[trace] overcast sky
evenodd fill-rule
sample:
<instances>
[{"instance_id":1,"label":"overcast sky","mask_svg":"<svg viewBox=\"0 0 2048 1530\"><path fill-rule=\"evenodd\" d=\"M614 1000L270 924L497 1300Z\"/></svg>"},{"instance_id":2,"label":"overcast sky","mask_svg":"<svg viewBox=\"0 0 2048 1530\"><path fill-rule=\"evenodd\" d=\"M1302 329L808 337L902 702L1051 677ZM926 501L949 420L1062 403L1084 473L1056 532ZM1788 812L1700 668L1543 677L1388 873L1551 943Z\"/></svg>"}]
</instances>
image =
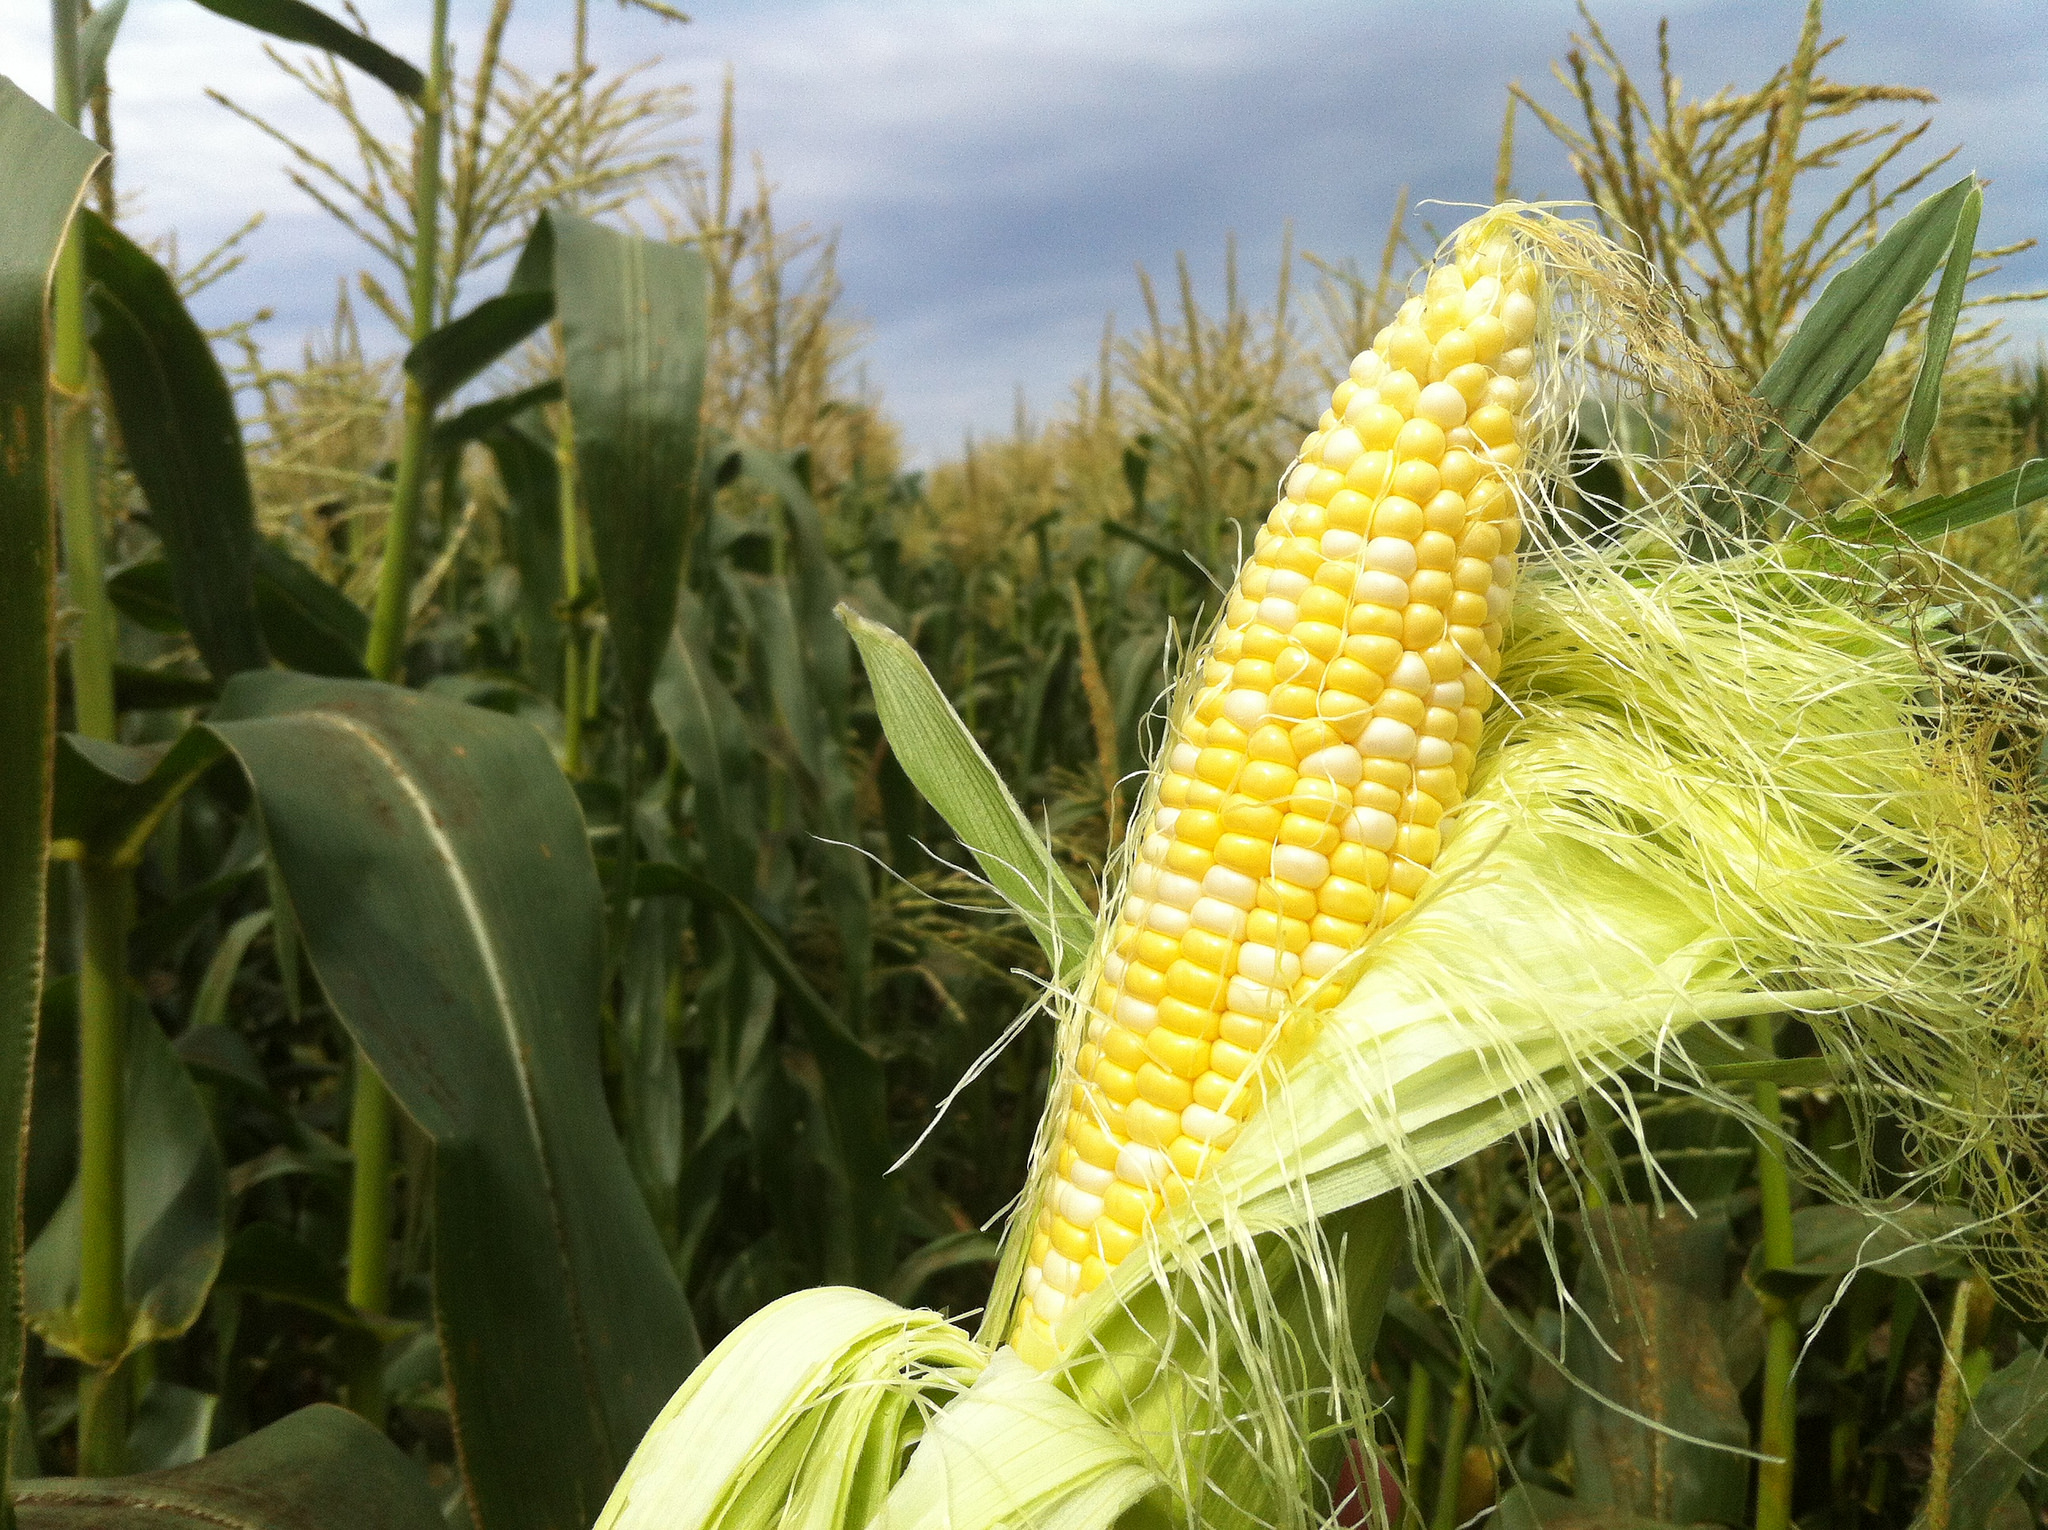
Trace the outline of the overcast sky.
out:
<instances>
[{"instance_id":1,"label":"overcast sky","mask_svg":"<svg viewBox=\"0 0 2048 1530\"><path fill-rule=\"evenodd\" d=\"M1547 0L1384 3L1380 0L1067 0L683 0L696 20L682 28L600 4L593 13L598 55L618 66L662 55L656 75L700 88L706 138L725 66L736 70L742 146L765 157L783 219L837 232L849 308L868 325L867 371L923 458L952 453L965 433L1006 430L1019 386L1034 411L1051 411L1093 359L1105 314L1141 315L1134 266L1165 272L1185 249L1210 298L1219 293L1225 236L1238 233L1245 290L1270 293L1286 223L1302 249L1374 260L1398 188L1451 203L1489 196L1505 83L1517 78L1563 105L1548 69L1577 23L1569 6ZM269 215L244 268L202 296L202 318L212 324L270 307L265 337L282 358L330 312L336 280L363 262L280 173L281 151L204 96L218 87L323 145L338 146L335 128L265 59L254 36L185 0L133 0L112 64L121 182L143 237L175 229L189 258L260 209ZM1991 179L1982 243L2048 233L2048 37L2037 6L2010 0L1834 0L1827 19L1849 41L1827 66L1834 79L1919 84L1942 96L1927 140ZM1597 13L1631 61L1652 65L1657 16L1670 15L1676 67L1694 88L1757 84L1793 46L1802 7L1787 0L1662 4L1604 0ZM0 69L47 101L47 8L36 0L0 3ZM510 53L540 74L566 57L569 0L524 0ZM362 9L387 47L422 60L428 0L365 0ZM1576 191L1560 152L1524 118L1517 189L1530 196ZM2001 285L2048 286L2048 255L2015 258ZM484 0L455 0L457 43L470 55ZM2037 316L2020 323L2029 349L2045 328Z\"/></svg>"}]
</instances>

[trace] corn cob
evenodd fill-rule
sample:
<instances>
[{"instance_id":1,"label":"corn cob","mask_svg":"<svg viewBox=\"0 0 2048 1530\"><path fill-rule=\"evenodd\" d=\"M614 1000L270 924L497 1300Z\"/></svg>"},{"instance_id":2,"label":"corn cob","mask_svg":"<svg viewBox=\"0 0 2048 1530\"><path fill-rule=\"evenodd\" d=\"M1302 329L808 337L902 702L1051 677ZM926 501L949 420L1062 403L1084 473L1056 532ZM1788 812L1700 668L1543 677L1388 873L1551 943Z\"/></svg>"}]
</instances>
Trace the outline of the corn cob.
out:
<instances>
[{"instance_id":1,"label":"corn cob","mask_svg":"<svg viewBox=\"0 0 2048 1530\"><path fill-rule=\"evenodd\" d=\"M1052 1325L1131 1253L1162 1206L1228 1146L1260 1103L1263 1077L1308 1046L1342 986L1321 980L1416 899L1464 797L1493 689L1521 530L1514 479L1524 460L1540 290L1537 264L1505 234L1471 235L1356 361L1290 471L1205 651L1189 699L1171 726L1165 763L1093 995L1051 1183L1041 1206L1010 1342L1040 1367L1058 1356Z\"/></svg>"}]
</instances>

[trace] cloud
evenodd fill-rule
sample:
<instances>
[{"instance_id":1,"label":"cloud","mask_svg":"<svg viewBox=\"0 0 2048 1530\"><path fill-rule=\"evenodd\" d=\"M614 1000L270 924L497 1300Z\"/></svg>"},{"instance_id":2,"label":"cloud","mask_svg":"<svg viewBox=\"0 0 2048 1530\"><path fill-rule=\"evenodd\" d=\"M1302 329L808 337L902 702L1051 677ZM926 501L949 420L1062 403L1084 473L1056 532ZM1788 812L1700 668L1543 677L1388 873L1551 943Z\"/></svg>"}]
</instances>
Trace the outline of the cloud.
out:
<instances>
[{"instance_id":1,"label":"cloud","mask_svg":"<svg viewBox=\"0 0 2048 1530\"><path fill-rule=\"evenodd\" d=\"M836 231L849 306L868 323L867 369L919 453L948 454L964 433L1006 430L1019 384L1036 411L1052 410L1093 361L1105 313L1140 316L1136 264L1169 276L1176 251L1188 251L1206 300L1220 295L1225 238L1239 233L1243 291L1261 302L1276 283L1283 225L1318 254L1375 259L1398 188L1453 203L1489 197L1505 82L1519 78L1561 108L1569 103L1548 72L1578 21L1559 0L1327 5L1300 0L697 0L687 29L598 5L591 14L595 50L610 65L666 54L663 76L691 82L710 107L728 63L737 75L741 142L764 159L782 219ZM122 184L141 190L140 229L181 228L188 256L261 207L271 212L248 267L205 295L212 322L271 306L278 344L325 320L335 283L364 257L282 178L280 150L203 98L213 84L337 153L346 143L263 58L258 39L182 0L136 0L114 63ZM1834 78L1922 83L1942 95L1928 145L1964 144L1961 161L1993 178L1983 238L2004 242L2040 231L2048 173L2034 151L2048 125L2048 46L2028 5L1836 0L1827 19L1851 40L1827 65ZM1803 6L1715 0L1669 6L1626 0L1597 8L1631 63L1654 69L1657 16L1669 10L1675 60L1692 87L1757 84L1790 50ZM510 48L544 68L567 52L568 0L526 0ZM1526 191L1568 196L1578 189L1560 150L1525 116L1518 137L1518 184ZM415 0L376 0L365 9L386 44L420 59L425 8ZM10 60L44 57L43 21L25 5L0 18L0 46ZM2002 286L2048 285L2048 259L2035 252L2012 261ZM484 0L456 0L457 38L476 37ZM1424 209L1446 228L1456 212ZM46 69L21 82L45 90Z\"/></svg>"}]
</instances>

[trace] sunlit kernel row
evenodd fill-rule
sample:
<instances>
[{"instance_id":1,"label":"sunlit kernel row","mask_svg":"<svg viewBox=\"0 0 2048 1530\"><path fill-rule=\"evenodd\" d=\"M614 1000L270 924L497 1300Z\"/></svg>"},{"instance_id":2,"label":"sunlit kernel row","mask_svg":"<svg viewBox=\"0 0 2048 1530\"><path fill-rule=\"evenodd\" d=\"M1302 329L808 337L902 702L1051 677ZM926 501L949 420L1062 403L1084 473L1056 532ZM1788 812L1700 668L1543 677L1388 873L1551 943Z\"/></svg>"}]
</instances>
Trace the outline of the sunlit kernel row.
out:
<instances>
[{"instance_id":1,"label":"sunlit kernel row","mask_svg":"<svg viewBox=\"0 0 2048 1530\"><path fill-rule=\"evenodd\" d=\"M1056 1357L1051 1325L1135 1248L1160 1208L1234 1142L1273 1071L1309 1045L1343 984L1323 981L1417 897L1462 803L1492 692L1521 533L1515 489L1533 383L1539 290L1535 268L1504 241L1474 247L1434 273L1341 381L1256 539L1179 715L1096 984L1050 1188L1042 1204L1011 1342L1034 1364Z\"/></svg>"}]
</instances>

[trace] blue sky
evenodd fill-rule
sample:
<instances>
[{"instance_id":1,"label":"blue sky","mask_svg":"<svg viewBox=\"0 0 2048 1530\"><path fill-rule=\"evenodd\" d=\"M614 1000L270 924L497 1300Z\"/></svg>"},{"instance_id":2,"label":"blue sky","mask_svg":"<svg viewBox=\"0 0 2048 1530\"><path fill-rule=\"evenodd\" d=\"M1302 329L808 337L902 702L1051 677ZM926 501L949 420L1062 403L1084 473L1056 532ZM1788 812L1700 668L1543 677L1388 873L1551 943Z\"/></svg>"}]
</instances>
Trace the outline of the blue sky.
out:
<instances>
[{"instance_id":1,"label":"blue sky","mask_svg":"<svg viewBox=\"0 0 2048 1530\"><path fill-rule=\"evenodd\" d=\"M868 325L864 363L918 455L949 455L965 433L1006 430L1019 386L1034 411L1051 411L1093 359L1105 313L1141 315L1134 266L1165 272L1185 249L1209 297L1219 292L1226 235L1237 232L1246 292L1270 293L1287 222L1300 249L1372 260L1398 188L1450 203L1488 196L1505 84L1516 78L1563 103L1548 70L1577 23L1568 4L1441 0L1433 4L1093 0L684 0L697 19L681 29L599 4L593 14L599 56L620 65L663 54L659 75L698 86L709 109L726 65L736 70L742 143L765 158L782 219L837 231L849 308ZM175 228L190 255L263 208L269 215L245 268L204 295L204 317L213 323L270 307L266 339L284 355L329 312L336 279L360 262L279 172L280 151L204 97L214 85L322 140L328 129L265 60L252 36L183 0L135 0L112 66L124 187L139 194L131 222L145 236ZM1828 64L1834 79L1922 84L1943 97L1927 140L1992 179L1983 243L2048 233L2048 40L2031 5L1835 0L1827 22L1850 41ZM1677 69L1695 89L1756 84L1791 47L1802 7L1785 0L1657 5L1610 0L1597 13L1626 56L1650 63L1658 15L1669 14ZM0 68L47 99L46 9L20 0L0 15ZM567 0L525 0L512 42L514 55L543 70L566 52ZM1577 186L1557 149L1524 118L1518 182L1525 194L1570 194ZM369 0L362 7L386 44L419 58L428 0ZM2048 256L2035 252L2012 261L2002 286L2048 286ZM455 0L458 40L473 36L483 3ZM2031 316L2016 325L2029 349L2045 327Z\"/></svg>"}]
</instances>

